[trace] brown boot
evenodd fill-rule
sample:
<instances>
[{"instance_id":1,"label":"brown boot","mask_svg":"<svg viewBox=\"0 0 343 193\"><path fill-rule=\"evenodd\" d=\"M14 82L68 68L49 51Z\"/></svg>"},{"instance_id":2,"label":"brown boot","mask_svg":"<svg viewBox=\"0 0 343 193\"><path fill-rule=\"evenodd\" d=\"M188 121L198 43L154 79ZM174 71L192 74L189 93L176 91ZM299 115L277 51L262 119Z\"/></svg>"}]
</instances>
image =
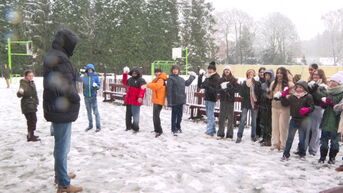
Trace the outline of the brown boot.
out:
<instances>
[{"instance_id":1,"label":"brown boot","mask_svg":"<svg viewBox=\"0 0 343 193\"><path fill-rule=\"evenodd\" d=\"M337 172L342 172L343 170L343 165L340 165L339 167L335 169Z\"/></svg>"},{"instance_id":2,"label":"brown boot","mask_svg":"<svg viewBox=\"0 0 343 193\"><path fill-rule=\"evenodd\" d=\"M82 192L83 190L83 188L82 187L74 186L71 185L65 188L63 187L58 187L57 192L57 193L61 193L65 192L69 193Z\"/></svg>"},{"instance_id":3,"label":"brown boot","mask_svg":"<svg viewBox=\"0 0 343 193\"><path fill-rule=\"evenodd\" d=\"M69 173L68 175L70 179L72 179L76 178L76 174L72 173ZM58 179L57 181L56 177L54 183L57 184L58 184Z\"/></svg>"}]
</instances>

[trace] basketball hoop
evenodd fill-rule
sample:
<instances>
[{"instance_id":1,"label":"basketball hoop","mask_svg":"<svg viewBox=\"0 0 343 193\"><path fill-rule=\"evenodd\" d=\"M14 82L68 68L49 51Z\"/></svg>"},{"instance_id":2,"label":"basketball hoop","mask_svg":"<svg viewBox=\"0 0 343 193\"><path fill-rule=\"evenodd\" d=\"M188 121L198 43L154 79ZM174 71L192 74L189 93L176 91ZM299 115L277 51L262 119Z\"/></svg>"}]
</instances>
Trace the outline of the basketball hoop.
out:
<instances>
[{"instance_id":1,"label":"basketball hoop","mask_svg":"<svg viewBox=\"0 0 343 193\"><path fill-rule=\"evenodd\" d=\"M173 60L176 60L178 58L182 58L182 48L172 48L172 56Z\"/></svg>"},{"instance_id":2,"label":"basketball hoop","mask_svg":"<svg viewBox=\"0 0 343 193\"><path fill-rule=\"evenodd\" d=\"M33 52L32 54L32 58L35 59L38 55L38 53L37 52Z\"/></svg>"}]
</instances>

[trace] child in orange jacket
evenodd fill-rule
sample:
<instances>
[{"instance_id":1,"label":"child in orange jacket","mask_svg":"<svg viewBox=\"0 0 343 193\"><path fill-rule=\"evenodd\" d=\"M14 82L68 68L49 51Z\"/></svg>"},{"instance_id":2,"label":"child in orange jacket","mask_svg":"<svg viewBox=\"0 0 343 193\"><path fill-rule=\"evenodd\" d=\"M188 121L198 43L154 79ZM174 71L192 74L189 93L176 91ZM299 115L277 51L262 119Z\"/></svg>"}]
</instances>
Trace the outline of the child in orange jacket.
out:
<instances>
[{"instance_id":1,"label":"child in orange jacket","mask_svg":"<svg viewBox=\"0 0 343 193\"><path fill-rule=\"evenodd\" d=\"M153 115L153 119L154 127L155 137L159 137L163 132L161 125L160 117L160 113L165 103L166 93L166 87L165 82L167 79L167 74L163 72L162 71L161 69L157 68L155 70L155 74L156 78L152 80L153 81L146 86L152 90Z\"/></svg>"}]
</instances>

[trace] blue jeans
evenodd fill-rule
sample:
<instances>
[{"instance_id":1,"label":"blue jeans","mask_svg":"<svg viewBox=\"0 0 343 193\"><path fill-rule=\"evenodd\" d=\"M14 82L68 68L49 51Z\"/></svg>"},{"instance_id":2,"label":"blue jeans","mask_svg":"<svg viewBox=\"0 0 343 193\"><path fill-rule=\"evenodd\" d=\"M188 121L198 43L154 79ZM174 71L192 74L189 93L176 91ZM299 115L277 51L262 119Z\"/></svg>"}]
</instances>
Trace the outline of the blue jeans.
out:
<instances>
[{"instance_id":1,"label":"blue jeans","mask_svg":"<svg viewBox=\"0 0 343 193\"><path fill-rule=\"evenodd\" d=\"M177 131L181 130L181 124L183 112L183 105L175 105L177 106L172 106L172 110L171 125L172 128L171 129L173 133L177 132Z\"/></svg>"},{"instance_id":2,"label":"blue jeans","mask_svg":"<svg viewBox=\"0 0 343 193\"><path fill-rule=\"evenodd\" d=\"M256 136L256 124L257 110L251 109L243 108L241 114L241 118L239 128L237 135L238 138L242 138L244 130L245 125L247 120L247 114L250 109L251 115L251 136L252 138Z\"/></svg>"},{"instance_id":3,"label":"blue jeans","mask_svg":"<svg viewBox=\"0 0 343 193\"><path fill-rule=\"evenodd\" d=\"M71 128L72 123L70 122L68 123L52 123L53 133L55 141L54 151L55 165L54 164L55 172L55 177L58 181L59 182L58 186L61 187L68 187L70 184L70 179L67 172L67 156L70 150Z\"/></svg>"},{"instance_id":4,"label":"blue jeans","mask_svg":"<svg viewBox=\"0 0 343 193\"><path fill-rule=\"evenodd\" d=\"M286 146L283 155L288 158L289 156L290 158L290 152L293 142L296 132L298 129L299 135L299 142L298 147L299 155L301 156L305 156L306 154L305 143L306 139L306 135L311 126L311 119L308 117L307 117L302 120L294 119L293 118L290 120L288 133L288 137L286 142Z\"/></svg>"},{"instance_id":5,"label":"blue jeans","mask_svg":"<svg viewBox=\"0 0 343 193\"><path fill-rule=\"evenodd\" d=\"M216 127L215 120L214 111L216 102L209 101L205 100L206 113L207 119L207 123L206 134L209 135L213 136L216 132L216 130L215 125Z\"/></svg>"},{"instance_id":6,"label":"blue jeans","mask_svg":"<svg viewBox=\"0 0 343 193\"><path fill-rule=\"evenodd\" d=\"M128 130L133 129L135 131L139 131L139 122L140 110L140 106L134 105L128 105L127 103L126 108L126 129ZM133 122L132 120L133 118Z\"/></svg>"},{"instance_id":7,"label":"blue jeans","mask_svg":"<svg viewBox=\"0 0 343 193\"><path fill-rule=\"evenodd\" d=\"M101 127L100 120L100 116L98 110L97 102L97 98L96 96L92 97L89 97L85 96L85 102L88 118L89 124L89 128L93 128L92 109L95 116L96 126L97 129L100 129Z\"/></svg>"}]
</instances>

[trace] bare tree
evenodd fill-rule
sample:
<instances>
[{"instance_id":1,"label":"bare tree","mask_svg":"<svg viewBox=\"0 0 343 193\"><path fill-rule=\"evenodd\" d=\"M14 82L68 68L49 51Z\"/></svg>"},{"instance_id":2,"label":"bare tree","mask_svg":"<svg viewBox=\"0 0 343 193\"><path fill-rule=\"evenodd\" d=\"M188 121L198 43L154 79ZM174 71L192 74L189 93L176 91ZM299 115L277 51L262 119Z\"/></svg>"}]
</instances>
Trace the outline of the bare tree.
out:
<instances>
[{"instance_id":1,"label":"bare tree","mask_svg":"<svg viewBox=\"0 0 343 193\"><path fill-rule=\"evenodd\" d=\"M251 55L252 51L252 47L254 39L254 22L252 18L246 13L242 11L235 9L224 11L217 14L217 25L218 31L221 35L220 37L224 38L225 44L226 59L225 59L228 64L229 60L229 56L234 56L235 60L234 61L241 64L246 62L247 58ZM234 46L231 46L232 49L230 51L230 46L231 42L234 42Z\"/></svg>"},{"instance_id":2,"label":"bare tree","mask_svg":"<svg viewBox=\"0 0 343 193\"><path fill-rule=\"evenodd\" d=\"M229 62L229 36L231 31L232 25L231 16L229 12L230 11L225 11L218 13L216 17L217 21L217 33L220 34L218 38L216 39L224 39L225 49L225 53L226 57L225 57L224 61L227 65Z\"/></svg>"},{"instance_id":3,"label":"bare tree","mask_svg":"<svg viewBox=\"0 0 343 193\"><path fill-rule=\"evenodd\" d=\"M328 13L323 16L322 17L326 26L326 29L328 33L329 37L329 42L330 46L331 54L334 60L334 64L337 65L343 58L343 9L340 9L336 11L332 11Z\"/></svg>"},{"instance_id":4,"label":"bare tree","mask_svg":"<svg viewBox=\"0 0 343 193\"><path fill-rule=\"evenodd\" d=\"M261 56L263 63L268 64L279 64L283 65L287 63L292 61L293 56L294 56L298 46L299 38L295 26L291 20L285 16L280 13L272 13L262 22L259 34L263 44L261 44L262 48L262 56Z\"/></svg>"}]
</instances>

